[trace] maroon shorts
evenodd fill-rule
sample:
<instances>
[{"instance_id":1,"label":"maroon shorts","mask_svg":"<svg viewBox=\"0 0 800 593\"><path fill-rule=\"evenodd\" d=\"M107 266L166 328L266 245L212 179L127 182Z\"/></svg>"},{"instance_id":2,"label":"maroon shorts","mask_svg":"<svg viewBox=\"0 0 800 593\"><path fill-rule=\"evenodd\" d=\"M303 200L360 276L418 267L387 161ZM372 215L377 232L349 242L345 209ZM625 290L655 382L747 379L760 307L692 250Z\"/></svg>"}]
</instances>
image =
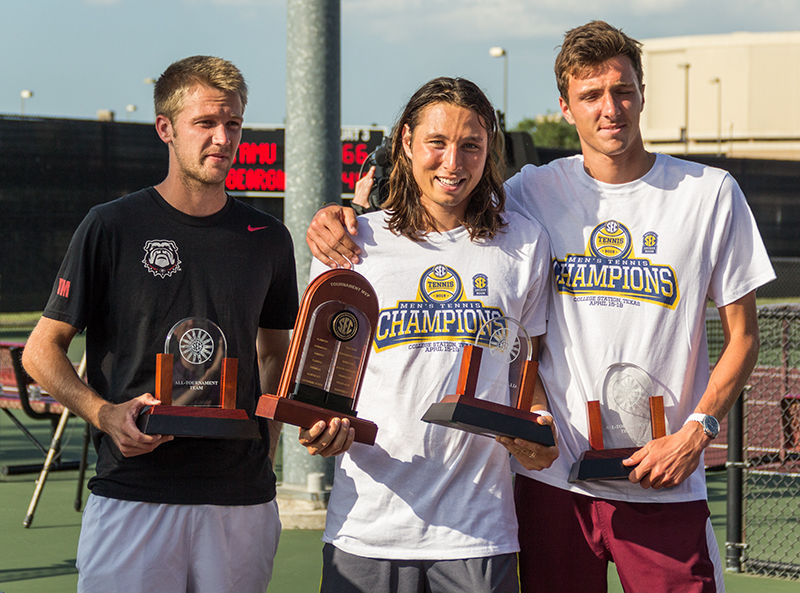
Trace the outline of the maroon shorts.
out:
<instances>
[{"instance_id":1,"label":"maroon shorts","mask_svg":"<svg viewBox=\"0 0 800 593\"><path fill-rule=\"evenodd\" d=\"M614 561L625 593L720 593L724 590L719 553L710 525L708 505L705 500L676 503L634 503L589 497L551 486L518 474L515 480L515 497L519 528L520 547L519 564L522 593L603 593L607 591L608 561Z\"/></svg>"}]
</instances>

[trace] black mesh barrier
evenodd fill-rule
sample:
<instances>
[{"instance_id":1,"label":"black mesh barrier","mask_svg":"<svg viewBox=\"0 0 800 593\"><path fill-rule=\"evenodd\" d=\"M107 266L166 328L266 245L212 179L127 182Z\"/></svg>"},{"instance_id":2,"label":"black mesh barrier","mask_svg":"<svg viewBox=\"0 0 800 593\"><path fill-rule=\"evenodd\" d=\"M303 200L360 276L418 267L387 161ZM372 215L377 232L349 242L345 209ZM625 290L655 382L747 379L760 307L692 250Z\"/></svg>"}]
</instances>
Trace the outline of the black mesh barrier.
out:
<instances>
[{"instance_id":1,"label":"black mesh barrier","mask_svg":"<svg viewBox=\"0 0 800 593\"><path fill-rule=\"evenodd\" d=\"M160 181L166 173L167 149L159 140L152 125L57 119L9 118L0 118L0 149L4 155L0 173L0 235L3 244L0 260L0 312L42 310L72 232L92 206Z\"/></svg>"}]
</instances>

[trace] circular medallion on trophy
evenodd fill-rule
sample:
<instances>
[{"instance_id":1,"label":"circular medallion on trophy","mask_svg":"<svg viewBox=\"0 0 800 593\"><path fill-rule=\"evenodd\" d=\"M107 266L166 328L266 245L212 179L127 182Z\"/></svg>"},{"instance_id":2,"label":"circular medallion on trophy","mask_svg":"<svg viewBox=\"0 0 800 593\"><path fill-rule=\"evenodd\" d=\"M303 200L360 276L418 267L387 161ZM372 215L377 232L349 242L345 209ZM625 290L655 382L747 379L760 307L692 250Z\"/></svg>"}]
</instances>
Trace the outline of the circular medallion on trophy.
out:
<instances>
[{"instance_id":1,"label":"circular medallion on trophy","mask_svg":"<svg viewBox=\"0 0 800 593\"><path fill-rule=\"evenodd\" d=\"M187 331L181 336L179 346L180 352L183 358L188 362L192 364L202 364L210 359L214 351L214 341L208 332L201 328L192 328Z\"/></svg>"},{"instance_id":2,"label":"circular medallion on trophy","mask_svg":"<svg viewBox=\"0 0 800 593\"><path fill-rule=\"evenodd\" d=\"M523 360L529 360L531 356L531 340L525 328L515 319L508 317L496 317L485 322L476 335L474 343L477 346L487 347L492 356L500 357L509 363L514 363L521 355Z\"/></svg>"},{"instance_id":3,"label":"circular medallion on trophy","mask_svg":"<svg viewBox=\"0 0 800 593\"><path fill-rule=\"evenodd\" d=\"M519 355L521 349L519 337L515 334L511 333L508 328L501 328L494 331L489 338L489 348L491 353L505 357L509 363L513 362Z\"/></svg>"},{"instance_id":4,"label":"circular medallion on trophy","mask_svg":"<svg viewBox=\"0 0 800 593\"><path fill-rule=\"evenodd\" d=\"M604 423L603 432L607 448L642 446L651 439L651 415L649 398L656 394L656 386L650 375L643 369L632 363L623 363L611 364L606 371L600 392Z\"/></svg>"},{"instance_id":5,"label":"circular medallion on trophy","mask_svg":"<svg viewBox=\"0 0 800 593\"><path fill-rule=\"evenodd\" d=\"M357 317L351 312L347 310L343 310L332 316L331 323L331 331L334 337L340 341L345 342L352 340L358 333L359 325Z\"/></svg>"}]
</instances>

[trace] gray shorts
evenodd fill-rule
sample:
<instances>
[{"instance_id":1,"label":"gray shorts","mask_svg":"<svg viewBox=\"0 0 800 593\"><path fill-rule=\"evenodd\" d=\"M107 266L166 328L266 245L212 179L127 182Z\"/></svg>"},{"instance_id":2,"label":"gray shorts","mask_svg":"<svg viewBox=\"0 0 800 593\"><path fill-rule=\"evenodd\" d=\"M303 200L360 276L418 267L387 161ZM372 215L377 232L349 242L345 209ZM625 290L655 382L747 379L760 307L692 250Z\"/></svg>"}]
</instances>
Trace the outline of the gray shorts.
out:
<instances>
[{"instance_id":1,"label":"gray shorts","mask_svg":"<svg viewBox=\"0 0 800 593\"><path fill-rule=\"evenodd\" d=\"M257 505L237 506L156 504L112 499L91 494L84 510L76 563L79 572L78 593L264 593L270 579L280 531L276 501Z\"/></svg>"},{"instance_id":2,"label":"gray shorts","mask_svg":"<svg viewBox=\"0 0 800 593\"><path fill-rule=\"evenodd\" d=\"M516 554L512 553L483 557L452 560L398 560L367 558L346 553L327 543L323 547L323 570L320 593L450 593L455 592L484 593L517 593L519 589Z\"/></svg>"}]
</instances>

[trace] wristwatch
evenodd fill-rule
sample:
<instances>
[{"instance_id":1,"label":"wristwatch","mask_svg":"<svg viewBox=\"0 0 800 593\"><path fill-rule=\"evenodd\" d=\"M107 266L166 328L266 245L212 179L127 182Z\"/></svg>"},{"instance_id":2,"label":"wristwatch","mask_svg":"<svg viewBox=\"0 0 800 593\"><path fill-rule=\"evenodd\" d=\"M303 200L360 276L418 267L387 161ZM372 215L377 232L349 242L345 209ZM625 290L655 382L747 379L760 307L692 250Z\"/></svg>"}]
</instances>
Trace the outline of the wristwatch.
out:
<instances>
[{"instance_id":1,"label":"wristwatch","mask_svg":"<svg viewBox=\"0 0 800 593\"><path fill-rule=\"evenodd\" d=\"M691 413L684 424L693 421L700 423L704 432L709 438L713 439L717 437L719 433L720 427L719 421L713 416L707 414L697 413Z\"/></svg>"}]
</instances>

